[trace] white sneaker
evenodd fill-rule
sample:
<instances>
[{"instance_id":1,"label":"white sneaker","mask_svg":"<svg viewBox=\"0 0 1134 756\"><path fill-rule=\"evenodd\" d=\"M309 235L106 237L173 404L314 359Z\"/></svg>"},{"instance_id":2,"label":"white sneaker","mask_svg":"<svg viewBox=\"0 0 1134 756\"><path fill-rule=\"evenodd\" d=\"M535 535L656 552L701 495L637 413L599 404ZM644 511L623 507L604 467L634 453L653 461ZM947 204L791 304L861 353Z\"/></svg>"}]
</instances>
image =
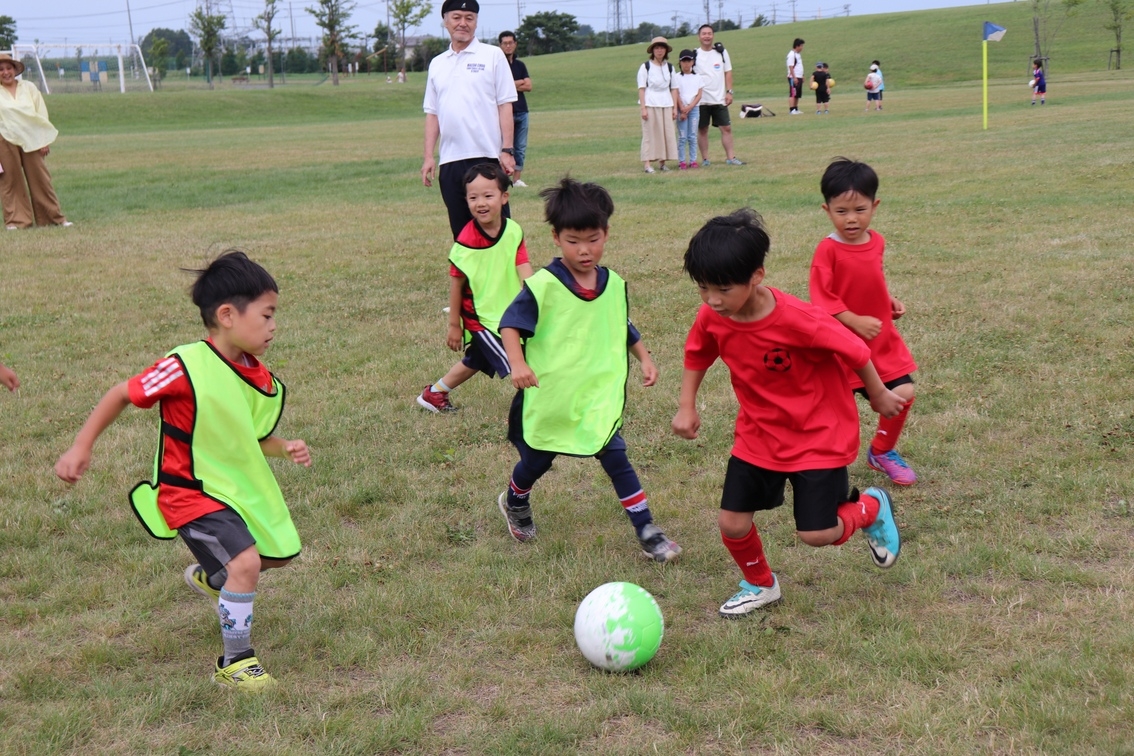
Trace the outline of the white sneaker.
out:
<instances>
[{"instance_id":1,"label":"white sneaker","mask_svg":"<svg viewBox=\"0 0 1134 756\"><path fill-rule=\"evenodd\" d=\"M740 590L721 606L719 610L719 616L729 619L740 617L763 607L771 605L780 601L782 596L777 576L773 575L774 582L772 587L762 587L753 585L744 580L740 581Z\"/></svg>"},{"instance_id":2,"label":"white sneaker","mask_svg":"<svg viewBox=\"0 0 1134 756\"><path fill-rule=\"evenodd\" d=\"M73 222L67 221L65 221L61 224L60 225L65 228L70 227L74 226Z\"/></svg>"},{"instance_id":3,"label":"white sneaker","mask_svg":"<svg viewBox=\"0 0 1134 756\"><path fill-rule=\"evenodd\" d=\"M527 187L528 185L523 181L519 179L517 179L513 184L514 187L523 188Z\"/></svg>"},{"instance_id":4,"label":"white sneaker","mask_svg":"<svg viewBox=\"0 0 1134 756\"><path fill-rule=\"evenodd\" d=\"M18 230L20 229L16 226L14 225L10 225L6 227L6 230Z\"/></svg>"}]
</instances>

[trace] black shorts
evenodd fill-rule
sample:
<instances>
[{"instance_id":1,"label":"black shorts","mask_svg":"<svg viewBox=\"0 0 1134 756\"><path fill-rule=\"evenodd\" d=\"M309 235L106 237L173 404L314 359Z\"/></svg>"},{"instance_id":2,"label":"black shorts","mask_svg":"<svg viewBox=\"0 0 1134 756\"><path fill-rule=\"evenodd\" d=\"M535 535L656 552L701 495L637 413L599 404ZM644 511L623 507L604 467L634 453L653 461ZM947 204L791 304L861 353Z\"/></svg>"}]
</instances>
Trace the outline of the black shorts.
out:
<instances>
[{"instance_id":1,"label":"black shorts","mask_svg":"<svg viewBox=\"0 0 1134 756\"><path fill-rule=\"evenodd\" d=\"M786 77L789 85L789 98L797 98L801 96L802 83L802 79L797 79L793 77Z\"/></svg>"},{"instance_id":2,"label":"black shorts","mask_svg":"<svg viewBox=\"0 0 1134 756\"><path fill-rule=\"evenodd\" d=\"M880 92L876 91L867 91L867 101L880 101L882 98Z\"/></svg>"},{"instance_id":3,"label":"black shorts","mask_svg":"<svg viewBox=\"0 0 1134 756\"><path fill-rule=\"evenodd\" d=\"M722 495L721 510L745 513L774 509L784 503L785 482L790 481L793 488L793 512L797 530L803 532L824 530L837 526L837 507L848 500L849 488L849 475L846 467L785 473L767 470L732 456L729 460Z\"/></svg>"},{"instance_id":4,"label":"black shorts","mask_svg":"<svg viewBox=\"0 0 1134 756\"><path fill-rule=\"evenodd\" d=\"M485 373L490 377L499 377L504 378L510 374L510 364L503 346L501 339L491 332L486 330L470 332L471 340L467 346L462 363L469 368Z\"/></svg>"},{"instance_id":5,"label":"black shorts","mask_svg":"<svg viewBox=\"0 0 1134 756\"><path fill-rule=\"evenodd\" d=\"M913 384L914 382L912 378L909 374L907 374L883 383L886 388L892 390L897 387L902 385ZM868 399L870 398L864 387L861 387L854 389L854 393Z\"/></svg>"},{"instance_id":6,"label":"black shorts","mask_svg":"<svg viewBox=\"0 0 1134 756\"><path fill-rule=\"evenodd\" d=\"M227 508L204 515L182 526L177 532L204 570L207 575L211 576L222 570L234 557L256 543L242 518L232 509Z\"/></svg>"},{"instance_id":7,"label":"black shorts","mask_svg":"<svg viewBox=\"0 0 1134 756\"><path fill-rule=\"evenodd\" d=\"M730 114L727 106L722 104L707 104L699 106L699 130L707 130L710 125L717 127L726 127L731 125Z\"/></svg>"}]
</instances>

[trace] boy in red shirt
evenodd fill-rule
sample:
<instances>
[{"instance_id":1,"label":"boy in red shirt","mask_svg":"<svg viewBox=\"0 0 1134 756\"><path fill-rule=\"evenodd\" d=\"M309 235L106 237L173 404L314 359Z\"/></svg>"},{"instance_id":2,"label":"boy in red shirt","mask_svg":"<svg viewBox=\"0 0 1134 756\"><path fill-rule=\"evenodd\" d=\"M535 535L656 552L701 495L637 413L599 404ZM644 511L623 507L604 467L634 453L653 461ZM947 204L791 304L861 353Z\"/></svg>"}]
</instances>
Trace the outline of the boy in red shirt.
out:
<instances>
[{"instance_id":1,"label":"boy in red shirt","mask_svg":"<svg viewBox=\"0 0 1134 756\"><path fill-rule=\"evenodd\" d=\"M871 360L885 386L903 399L905 407L894 418L880 417L877 430L868 448L867 462L870 467L885 473L895 484L908 486L917 482L916 474L895 448L914 400L913 373L918 367L893 323L905 313L905 306L889 293L883 270L884 239L878 232L868 229L879 202L876 198L879 181L875 171L863 163L840 157L829 165L821 180L821 190L825 199L823 206L836 230L820 242L815 251L810 274L810 300L859 336L869 348ZM853 391L864 395L863 381L846 366L845 373Z\"/></svg>"},{"instance_id":2,"label":"boy in red shirt","mask_svg":"<svg viewBox=\"0 0 1134 756\"><path fill-rule=\"evenodd\" d=\"M884 387L870 360L869 349L820 309L763 284L765 255L771 242L757 213L745 209L709 221L690 241L683 268L698 285L703 303L685 343L685 366L678 412L672 423L675 434L687 439L696 439L700 425L695 399L706 371L719 357L727 365L740 407L718 520L723 542L744 575L739 591L720 607L720 616L734 619L781 600L781 588L765 557L752 514L783 505L785 482L792 482L794 515L799 539L810 546L841 545L859 528L864 531L876 567L892 567L900 552L900 538L888 493L878 488L849 492L848 465L857 457L859 438L857 409L846 385L841 362L851 366L862 379L875 410L890 417L901 411L902 399Z\"/></svg>"}]
</instances>

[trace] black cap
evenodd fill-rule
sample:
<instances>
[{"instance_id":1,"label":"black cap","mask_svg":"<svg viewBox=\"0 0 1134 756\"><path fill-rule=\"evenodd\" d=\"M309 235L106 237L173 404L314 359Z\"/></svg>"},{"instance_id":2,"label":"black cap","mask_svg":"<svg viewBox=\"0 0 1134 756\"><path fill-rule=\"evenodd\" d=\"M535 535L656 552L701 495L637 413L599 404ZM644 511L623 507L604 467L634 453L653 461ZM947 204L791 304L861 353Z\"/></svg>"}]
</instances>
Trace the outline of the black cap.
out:
<instances>
[{"instance_id":1,"label":"black cap","mask_svg":"<svg viewBox=\"0 0 1134 756\"><path fill-rule=\"evenodd\" d=\"M450 11L455 10L459 10L470 11L474 13L479 13L479 3L475 0L445 0L442 6L441 11L443 16Z\"/></svg>"},{"instance_id":2,"label":"black cap","mask_svg":"<svg viewBox=\"0 0 1134 756\"><path fill-rule=\"evenodd\" d=\"M696 55L692 50L688 49L683 49L679 55L679 60L696 60Z\"/></svg>"}]
</instances>

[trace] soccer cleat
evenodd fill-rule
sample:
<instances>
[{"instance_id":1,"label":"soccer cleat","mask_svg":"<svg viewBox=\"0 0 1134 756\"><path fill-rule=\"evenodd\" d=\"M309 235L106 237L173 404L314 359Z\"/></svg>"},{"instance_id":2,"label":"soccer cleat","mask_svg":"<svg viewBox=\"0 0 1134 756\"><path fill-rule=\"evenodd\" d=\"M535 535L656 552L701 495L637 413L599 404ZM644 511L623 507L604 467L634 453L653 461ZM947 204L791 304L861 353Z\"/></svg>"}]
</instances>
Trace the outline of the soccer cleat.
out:
<instances>
[{"instance_id":1,"label":"soccer cleat","mask_svg":"<svg viewBox=\"0 0 1134 756\"><path fill-rule=\"evenodd\" d=\"M863 495L874 497L879 503L879 512L874 522L861 530L868 541L872 560L878 568L890 568L896 561L900 552L900 536L894 516L891 498L887 492L877 487L869 487Z\"/></svg>"},{"instance_id":2,"label":"soccer cleat","mask_svg":"<svg viewBox=\"0 0 1134 756\"><path fill-rule=\"evenodd\" d=\"M736 166L742 166L746 164L738 158L734 157L726 159L725 163L729 165Z\"/></svg>"},{"instance_id":3,"label":"soccer cleat","mask_svg":"<svg viewBox=\"0 0 1134 756\"><path fill-rule=\"evenodd\" d=\"M508 493L506 489L498 498L498 506L506 521L511 535L515 540L522 543L530 540L536 536L536 527L533 522L530 505L518 510L514 510L509 507L507 501ZM528 524L522 524L525 519Z\"/></svg>"},{"instance_id":4,"label":"soccer cleat","mask_svg":"<svg viewBox=\"0 0 1134 756\"><path fill-rule=\"evenodd\" d=\"M435 413L444 413L455 412L459 409L451 403L448 397L448 392L434 392L431 385L427 385L422 392L416 399L417 404L428 411Z\"/></svg>"},{"instance_id":5,"label":"soccer cleat","mask_svg":"<svg viewBox=\"0 0 1134 756\"><path fill-rule=\"evenodd\" d=\"M676 559L682 551L680 546L665 536L664 532L656 524L650 523L643 527L638 539L642 549L643 556L663 564Z\"/></svg>"},{"instance_id":6,"label":"soccer cleat","mask_svg":"<svg viewBox=\"0 0 1134 756\"><path fill-rule=\"evenodd\" d=\"M895 484L905 486L913 485L917 480L916 474L900 454L895 450L876 455L872 450L868 448L867 463L870 468L885 473Z\"/></svg>"},{"instance_id":7,"label":"soccer cleat","mask_svg":"<svg viewBox=\"0 0 1134 756\"><path fill-rule=\"evenodd\" d=\"M739 583L741 589L720 607L719 612L720 617L731 619L741 617L756 610L779 602L782 596L777 577L773 574L774 585L770 587L762 587L751 584L744 580Z\"/></svg>"},{"instance_id":8,"label":"soccer cleat","mask_svg":"<svg viewBox=\"0 0 1134 756\"><path fill-rule=\"evenodd\" d=\"M207 583L207 576L203 568L198 564L190 564L184 572L184 578L186 583L195 591L203 596L210 598L214 601L219 601L220 593L220 589L215 589Z\"/></svg>"},{"instance_id":9,"label":"soccer cleat","mask_svg":"<svg viewBox=\"0 0 1134 756\"><path fill-rule=\"evenodd\" d=\"M256 655L251 655L246 658L235 661L222 668L223 657L218 658L214 675L214 681L223 687L229 687L241 692L258 693L276 684L275 679L264 670Z\"/></svg>"},{"instance_id":10,"label":"soccer cleat","mask_svg":"<svg viewBox=\"0 0 1134 756\"><path fill-rule=\"evenodd\" d=\"M517 179L512 185L513 187L522 188L526 188L528 185L520 179Z\"/></svg>"}]
</instances>

